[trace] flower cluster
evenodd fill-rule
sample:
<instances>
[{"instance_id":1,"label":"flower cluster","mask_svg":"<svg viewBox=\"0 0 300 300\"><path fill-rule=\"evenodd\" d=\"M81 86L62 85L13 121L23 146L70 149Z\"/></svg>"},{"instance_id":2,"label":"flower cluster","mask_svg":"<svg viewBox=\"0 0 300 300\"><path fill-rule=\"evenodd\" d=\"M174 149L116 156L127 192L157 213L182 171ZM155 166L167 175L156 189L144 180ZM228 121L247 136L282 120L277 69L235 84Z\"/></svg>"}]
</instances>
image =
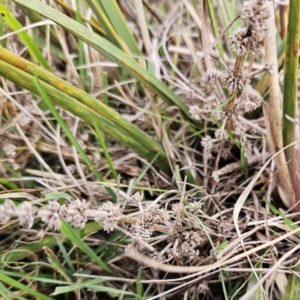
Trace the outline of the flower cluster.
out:
<instances>
[{"instance_id":1,"label":"flower cluster","mask_svg":"<svg viewBox=\"0 0 300 300\"><path fill-rule=\"evenodd\" d=\"M157 203L153 202L147 203L143 202L143 195L139 193L135 193L126 201L126 205L121 206L120 203L113 203L109 201L104 202L98 207L93 207L88 201L77 199L72 201L68 200L64 205L55 200L49 201L47 205L39 208L27 200L19 205L15 205L13 201L8 199L2 204L0 204L0 224L5 224L12 218L16 218L21 226L28 229L38 225L38 220L44 224L44 230L49 231L56 231L60 229L63 220L68 221L74 228L83 228L89 220L98 222L102 226L104 231L109 232L116 230L120 231L129 237L129 243L125 249L133 249L144 252L152 257L163 261L171 259L177 259L183 264L190 263L195 263L199 260L200 249L207 241L204 231L197 229L190 230L191 221L184 212L185 209L179 201L171 204L172 210L168 210ZM123 210L133 205L139 209L135 213L125 214ZM161 251L157 251L157 247L152 246L153 242L156 246L159 242L165 248Z\"/></svg>"},{"instance_id":2,"label":"flower cluster","mask_svg":"<svg viewBox=\"0 0 300 300\"><path fill-rule=\"evenodd\" d=\"M247 26L237 29L231 37L230 41L233 45L234 48L239 55L249 53L253 54L260 51L263 42L266 36L266 30L267 28L265 20L269 17L269 13L267 4L266 0L250 0L244 2L243 8L241 12L241 18L247 22Z\"/></svg>"},{"instance_id":3,"label":"flower cluster","mask_svg":"<svg viewBox=\"0 0 300 300\"><path fill-rule=\"evenodd\" d=\"M60 229L61 225L61 220L64 219L76 228L83 228L88 220L89 219L100 223L105 231L109 231L114 230L119 218L122 216L119 206L108 201L104 203L97 209L91 209L89 203L84 200L75 199L75 201L71 201L66 204L60 205L59 201L50 201L45 209L39 209L27 201L18 206L15 206L14 202L10 200L6 200L0 207L0 223L3 224L7 223L11 218L16 217L18 218L20 226L28 229L32 227L36 219L40 219L47 226L46 229L56 231Z\"/></svg>"},{"instance_id":4,"label":"flower cluster","mask_svg":"<svg viewBox=\"0 0 300 300\"><path fill-rule=\"evenodd\" d=\"M255 53L261 50L262 44L261 42L257 41L257 40L250 30L246 27L242 27L238 29L237 29L232 35L229 40L232 44L233 45L233 49L237 52L238 55L242 55L248 53L246 52Z\"/></svg>"},{"instance_id":5,"label":"flower cluster","mask_svg":"<svg viewBox=\"0 0 300 300\"><path fill-rule=\"evenodd\" d=\"M241 12L241 18L247 21L248 25L248 31L250 31L252 36L254 37L257 42L261 42L265 39L267 30L266 19L269 19L268 18L270 14L267 2L269 1L265 0L248 0L244 2L242 11Z\"/></svg>"},{"instance_id":6,"label":"flower cluster","mask_svg":"<svg viewBox=\"0 0 300 300\"><path fill-rule=\"evenodd\" d=\"M228 131L235 137L239 137L244 150L247 149L247 156L249 156L251 147L246 139L245 134L250 128L244 121L243 115L252 111L260 107L263 100L260 94L251 87L249 80L261 72L266 71L272 76L272 66L267 63L265 67L260 70L251 73L251 70L244 68L244 63L247 55L254 55L258 53L262 47L266 34L267 27L266 22L269 16L268 5L267 0L245 0L241 12L241 17L245 22L245 26L237 29L229 39L238 55L234 66L227 67L220 59L222 70L216 68L208 70L202 76L200 81L202 86L210 86L215 105L204 104L213 112L215 118L221 123L221 127L215 131L215 139L205 137L202 142L202 146L208 149L220 148L219 142L228 141ZM196 120L200 120L202 110L196 106L190 108L190 115ZM215 60L219 58L214 47L211 57Z\"/></svg>"}]
</instances>

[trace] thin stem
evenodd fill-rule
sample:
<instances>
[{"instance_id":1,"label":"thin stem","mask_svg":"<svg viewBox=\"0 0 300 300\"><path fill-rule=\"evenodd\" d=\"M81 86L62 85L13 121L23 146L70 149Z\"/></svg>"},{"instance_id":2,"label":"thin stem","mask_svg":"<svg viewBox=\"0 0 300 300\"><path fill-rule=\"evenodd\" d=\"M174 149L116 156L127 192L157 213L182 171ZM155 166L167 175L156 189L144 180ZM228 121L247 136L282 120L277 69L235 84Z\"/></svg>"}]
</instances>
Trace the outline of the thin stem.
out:
<instances>
[{"instance_id":1,"label":"thin stem","mask_svg":"<svg viewBox=\"0 0 300 300\"><path fill-rule=\"evenodd\" d=\"M293 187L285 157L284 152L280 151L283 147L282 130L281 107L281 101L282 97L279 85L276 43L276 34L274 10L273 4L269 1L268 3L269 7L270 15L267 21L267 29L268 31L264 42L266 61L273 66L273 75L268 75L269 87L269 100L267 104L263 105L263 108L266 121L266 125L268 133L267 135L269 144L272 154L278 153L275 159L278 171L279 181L279 187L278 189L283 202L288 208L292 207L295 202Z\"/></svg>"},{"instance_id":2,"label":"thin stem","mask_svg":"<svg viewBox=\"0 0 300 300\"><path fill-rule=\"evenodd\" d=\"M284 76L283 108L283 142L285 147L291 144L295 141L295 123L290 120L295 119L297 115L297 97L298 63L298 54L300 34L300 25L299 21L300 17L300 0L290 0L290 3L288 17L288 26L285 53ZM295 159L295 146L293 145L287 148L285 152L286 158L289 163L289 170L293 183L297 201L300 197L300 192L299 181L296 174L298 159ZM289 119L285 116L291 117Z\"/></svg>"}]
</instances>

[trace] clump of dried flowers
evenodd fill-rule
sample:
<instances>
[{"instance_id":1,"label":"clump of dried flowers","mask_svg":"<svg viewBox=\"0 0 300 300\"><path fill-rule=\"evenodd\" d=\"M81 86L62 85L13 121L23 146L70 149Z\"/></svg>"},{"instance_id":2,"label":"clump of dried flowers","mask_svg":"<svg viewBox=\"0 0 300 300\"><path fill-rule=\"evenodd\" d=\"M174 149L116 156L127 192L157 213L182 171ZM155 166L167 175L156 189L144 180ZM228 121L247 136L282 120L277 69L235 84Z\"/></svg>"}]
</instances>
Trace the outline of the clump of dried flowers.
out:
<instances>
[{"instance_id":1,"label":"clump of dried flowers","mask_svg":"<svg viewBox=\"0 0 300 300\"><path fill-rule=\"evenodd\" d=\"M228 133L234 137L238 138L244 149L245 156L249 158L251 155L251 147L250 142L245 135L250 129L244 120L243 115L252 111L260 107L263 100L260 94L251 87L250 80L257 75L265 71L272 73L272 67L267 62L265 67L260 70L253 72L251 70L255 55L263 52L263 43L267 33L267 28L266 21L269 16L268 6L266 0L249 0L244 2L240 15L245 22L245 26L238 29L233 33L229 40L238 56L237 57L234 66L227 67L219 58L216 48L213 48L210 54L211 58L219 61L220 69L210 69L202 76L201 81L202 86L210 86L212 94L210 98L213 99L213 106L208 99L203 109L201 109L197 106L190 107L190 113L193 118L197 120L201 120L202 111L206 112L210 109L216 119L221 123L221 127L215 131L215 139L204 137L201 146L210 148L219 147L220 142L228 141ZM250 63L248 68L244 68L245 60L250 55Z\"/></svg>"},{"instance_id":2,"label":"clump of dried flowers","mask_svg":"<svg viewBox=\"0 0 300 300\"><path fill-rule=\"evenodd\" d=\"M142 194L137 192L126 201L126 205L107 201L97 207L93 207L90 203L85 200L78 199L61 204L56 200L52 200L44 207L38 207L27 201L17 206L12 200L6 199L4 203L0 205L0 223L5 224L12 219L17 219L22 227L29 229L33 227L38 228L39 220L44 224L43 229L46 231L55 231L59 230L62 224L62 220L69 222L74 228L84 228L88 221L96 221L102 226L104 231L109 232L117 230L122 232L129 237L129 242L126 248L128 251L133 250L140 251L146 253L152 257L161 261L168 261L171 259L178 259L182 264L191 263L195 263L199 258L199 249L207 240L205 233L198 229L189 229L191 221L187 216L187 210L176 202L175 202L170 210L163 208L156 202L143 203L143 198ZM132 212L132 205L138 209L135 213L126 214L123 210L129 208ZM156 245L160 243L161 247L151 245L156 238Z\"/></svg>"}]
</instances>

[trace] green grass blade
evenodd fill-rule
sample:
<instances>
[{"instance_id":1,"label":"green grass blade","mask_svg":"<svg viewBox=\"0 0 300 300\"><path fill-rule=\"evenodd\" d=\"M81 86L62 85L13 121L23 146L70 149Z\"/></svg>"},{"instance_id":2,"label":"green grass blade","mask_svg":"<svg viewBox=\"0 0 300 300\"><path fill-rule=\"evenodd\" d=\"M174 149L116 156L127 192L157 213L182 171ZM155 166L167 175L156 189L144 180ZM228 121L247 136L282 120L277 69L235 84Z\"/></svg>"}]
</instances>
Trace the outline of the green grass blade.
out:
<instances>
[{"instance_id":1,"label":"green grass blade","mask_svg":"<svg viewBox=\"0 0 300 300\"><path fill-rule=\"evenodd\" d=\"M99 4L97 0L86 0L89 6L92 10L96 17L99 23L102 27L108 40L116 46L121 49L127 54L131 56L131 52L129 48L126 44L120 37L111 23L105 12Z\"/></svg>"},{"instance_id":2,"label":"green grass blade","mask_svg":"<svg viewBox=\"0 0 300 300\"><path fill-rule=\"evenodd\" d=\"M95 262L105 271L109 273L113 273L112 272L108 266L97 256L94 252L81 238L76 232L68 223L63 220L62 219L62 224L60 229L61 233L65 235L68 239L82 251L87 255L89 256L91 260Z\"/></svg>"},{"instance_id":3,"label":"green grass blade","mask_svg":"<svg viewBox=\"0 0 300 300\"><path fill-rule=\"evenodd\" d=\"M0 13L0 39L5 33L4 28L5 24L5 20L4 19L1 15ZM1 39L0 42L0 46L3 47L5 46L5 40Z\"/></svg>"},{"instance_id":4,"label":"green grass blade","mask_svg":"<svg viewBox=\"0 0 300 300\"><path fill-rule=\"evenodd\" d=\"M52 248L58 246L58 237L50 236L45 236L41 241L20 246L11 251L7 253L1 253L0 256L0 261L4 262L7 264L11 262L14 263L21 260L26 258L33 254L36 254L42 251L43 251L44 247ZM102 229L102 227L96 222L90 222L86 224L86 225L81 231L83 237L87 236Z\"/></svg>"},{"instance_id":5,"label":"green grass blade","mask_svg":"<svg viewBox=\"0 0 300 300\"><path fill-rule=\"evenodd\" d=\"M20 7L23 12L30 20L32 24L35 23L41 22L43 19L39 14L33 11L28 9L25 7L21 5L20 6ZM61 49L61 46L54 29L52 28L50 28L50 40L51 46L49 47L53 46L57 48ZM47 33L47 27L45 26L40 26L39 29L43 34L45 37ZM37 39L41 39L41 37L33 36L33 38L37 45L41 47L39 48L43 48L37 41ZM43 41L45 42L45 40L43 37Z\"/></svg>"},{"instance_id":6,"label":"green grass blade","mask_svg":"<svg viewBox=\"0 0 300 300\"><path fill-rule=\"evenodd\" d=\"M33 40L26 31L23 31L18 33L18 34L20 38L28 48L28 50L33 60L37 59L41 65L45 68L51 71L51 67ZM19 22L10 12L4 5L3 3L0 3L0 13L2 17L10 27L14 30L19 30L23 28L22 26Z\"/></svg>"},{"instance_id":7,"label":"green grass blade","mask_svg":"<svg viewBox=\"0 0 300 300\"><path fill-rule=\"evenodd\" d=\"M48 247L44 247L44 250L47 256L49 262L53 269L57 271L66 281L72 283L73 281L71 277L71 272L61 264L61 263L56 257L54 253Z\"/></svg>"},{"instance_id":8,"label":"green grass blade","mask_svg":"<svg viewBox=\"0 0 300 300\"><path fill-rule=\"evenodd\" d=\"M141 282L143 268L140 268L137 275L136 286L136 293L138 297L137 296L137 300L142 300L143 290L143 286Z\"/></svg>"},{"instance_id":9,"label":"green grass blade","mask_svg":"<svg viewBox=\"0 0 300 300\"><path fill-rule=\"evenodd\" d=\"M118 35L126 44L130 50L132 54L138 55L137 54L141 55L141 52L133 36L131 31L129 29L122 13L118 5L116 0L106 1L97 0L99 4L106 13L111 23L115 29Z\"/></svg>"},{"instance_id":10,"label":"green grass blade","mask_svg":"<svg viewBox=\"0 0 300 300\"><path fill-rule=\"evenodd\" d=\"M9 189L14 190L19 190L19 187L14 183L7 179L1 178L0 179L0 184L3 185L7 186Z\"/></svg>"},{"instance_id":11,"label":"green grass blade","mask_svg":"<svg viewBox=\"0 0 300 300\"><path fill-rule=\"evenodd\" d=\"M76 272L74 267L71 261L70 256L69 256L65 247L61 241L56 237L57 243L58 246L62 254L64 260L66 264L73 274L74 273Z\"/></svg>"},{"instance_id":12,"label":"green grass blade","mask_svg":"<svg viewBox=\"0 0 300 300\"><path fill-rule=\"evenodd\" d=\"M24 87L34 93L37 93L36 89L32 82L34 80L31 75L34 68L47 94L54 103L78 116L91 125L96 121L102 130L146 159L151 161L156 154L161 153L154 164L164 172L169 173L169 165L165 154L161 146L151 138L128 121L123 118L117 113L107 106L90 96L86 93L47 71L25 60L0 47L0 74L6 78ZM73 97L82 103L75 104ZM50 84L45 86L44 82ZM24 71L29 74L24 74Z\"/></svg>"},{"instance_id":13,"label":"green grass blade","mask_svg":"<svg viewBox=\"0 0 300 300\"><path fill-rule=\"evenodd\" d=\"M1 253L0 258L1 261L7 263L12 262L14 263L28 257L34 253L37 253L43 251L43 246L48 246L49 248L57 246L57 242L54 236L49 236L45 237L44 237L41 241L20 246L13 250L7 253Z\"/></svg>"},{"instance_id":14,"label":"green grass blade","mask_svg":"<svg viewBox=\"0 0 300 300\"><path fill-rule=\"evenodd\" d=\"M300 33L300 0L290 0L289 8L288 23L285 53L284 76L283 101L283 140L284 146L289 145L295 141L295 124L286 118L286 115L295 120L297 113L297 92L298 70L298 64ZM286 157L287 161L292 161L288 165L290 174L294 184L294 187L299 186L299 182L296 183L294 179L297 168L296 167L297 162L295 160L295 146L293 145L285 150ZM300 191L296 191L296 199L299 199Z\"/></svg>"},{"instance_id":15,"label":"green grass blade","mask_svg":"<svg viewBox=\"0 0 300 300\"><path fill-rule=\"evenodd\" d=\"M108 287L101 285L102 280L100 279L94 279L92 280L86 281L83 283L79 283L73 284L70 286L57 287L52 295L56 295L68 293L77 289L86 289L101 292L106 292L113 295L128 295L136 297L134 293L119 289Z\"/></svg>"},{"instance_id":16,"label":"green grass blade","mask_svg":"<svg viewBox=\"0 0 300 300\"><path fill-rule=\"evenodd\" d=\"M0 282L0 294L3 298L5 300L11 300L14 295L14 297L17 295L15 295L10 291Z\"/></svg>"},{"instance_id":17,"label":"green grass blade","mask_svg":"<svg viewBox=\"0 0 300 300\"><path fill-rule=\"evenodd\" d=\"M116 140L125 145L146 159L150 161L159 153L160 154L154 164L168 174L170 170L166 156L163 151L161 146L152 139L107 106L102 104L82 91L63 81L54 76L57 80L53 79L47 71L42 72L41 68L36 67L35 70L46 93L53 102L68 111L78 116L85 121L92 125L96 122L101 129ZM38 93L33 83L36 79L31 75L22 71L22 68L30 68L30 63L13 55L8 55L11 53L0 47L0 75L27 89L36 94ZM86 105L77 101L73 98L57 89L56 86L61 89L69 93L75 93ZM3 61L7 58L11 58L10 63L17 62L17 67L11 65ZM51 80L51 85L41 81L42 77L47 77ZM4 57L3 53L7 53L6 58ZM31 68L29 73L33 72Z\"/></svg>"},{"instance_id":18,"label":"green grass blade","mask_svg":"<svg viewBox=\"0 0 300 300\"><path fill-rule=\"evenodd\" d=\"M102 87L105 91L107 89L108 85L108 76L107 72L103 72L102 77ZM107 107L108 105L108 96L106 92L102 94L102 101ZM106 147L108 146L108 138L107 134L104 134L104 138Z\"/></svg>"},{"instance_id":19,"label":"green grass blade","mask_svg":"<svg viewBox=\"0 0 300 300\"><path fill-rule=\"evenodd\" d=\"M294 274L290 274L288 278L288 282L285 293L283 297L283 300L299 299L300 291L300 281L299 274L298 276L300 269L298 265L294 270L295 273Z\"/></svg>"},{"instance_id":20,"label":"green grass blade","mask_svg":"<svg viewBox=\"0 0 300 300\"><path fill-rule=\"evenodd\" d=\"M34 290L23 284L7 276L2 273L0 273L0 280L8 285L18 289L27 293L28 294L40 299L45 300L54 300L53 298L45 295L39 292Z\"/></svg>"},{"instance_id":21,"label":"green grass blade","mask_svg":"<svg viewBox=\"0 0 300 300\"><path fill-rule=\"evenodd\" d=\"M265 201L266 203L274 214L277 215L281 216L282 217L285 224L292 230L299 228L299 226L292 221L292 220L288 218L283 214L269 202L266 199Z\"/></svg>"},{"instance_id":22,"label":"green grass blade","mask_svg":"<svg viewBox=\"0 0 300 300\"><path fill-rule=\"evenodd\" d=\"M21 273L10 271L2 270L4 271L0 271L7 276L14 278L21 278L31 280L36 282L47 283L58 286L58 285L62 285L66 284L66 282L62 280L58 280L50 278L52 277L51 274L43 273L40 272L37 276L32 275L32 273Z\"/></svg>"},{"instance_id":23,"label":"green grass blade","mask_svg":"<svg viewBox=\"0 0 300 300\"><path fill-rule=\"evenodd\" d=\"M113 176L116 181L118 176L114 167L113 162L110 156L107 148L105 143L105 139L103 138L98 125L96 124L98 123L94 123L94 126L97 138L100 144L103 151L105 157L109 166Z\"/></svg>"},{"instance_id":24,"label":"green grass blade","mask_svg":"<svg viewBox=\"0 0 300 300\"><path fill-rule=\"evenodd\" d=\"M258 272L256 271L257 276L255 276L254 272L252 272L249 278L247 287L247 291L251 289L257 282L257 280L262 278L262 272ZM263 290L260 288L258 288L249 298L249 300L263 300L264 298ZM257 263L255 266L255 268L262 268L262 263Z\"/></svg>"},{"instance_id":25,"label":"green grass blade","mask_svg":"<svg viewBox=\"0 0 300 300\"><path fill-rule=\"evenodd\" d=\"M96 168L91 160L85 152L79 143L77 139L76 139L67 125L63 120L56 110L45 91L40 83L40 82L36 74L35 75L35 81L33 82L37 91L42 98L46 104L47 107L55 118L70 141L80 155L87 165L91 170L95 176L100 182L104 182L103 178ZM116 196L112 189L108 187L105 187L106 191L112 198L114 202L116 200Z\"/></svg>"},{"instance_id":26,"label":"green grass blade","mask_svg":"<svg viewBox=\"0 0 300 300\"><path fill-rule=\"evenodd\" d=\"M60 12L41 2L36 0L12 0L15 2L23 5L37 12L45 17L50 19L70 32L79 38L111 60L117 63L122 68L146 86L156 94L169 103L176 105L187 118L191 120L191 123L198 124L196 121L191 119L188 106L172 91L168 87L146 70L132 58L117 48L109 42L77 22L67 17Z\"/></svg>"},{"instance_id":27,"label":"green grass blade","mask_svg":"<svg viewBox=\"0 0 300 300\"><path fill-rule=\"evenodd\" d=\"M78 39L78 57L76 66L77 65L82 66L86 64L86 56L84 50L84 44L81 39ZM76 21L80 23L81 24L83 23L82 19L81 12L80 0L76 0ZM90 86L89 85L87 74L87 70L85 68L81 68L79 71L79 75L80 75L82 81L86 81L85 82L84 86L86 87Z\"/></svg>"}]
</instances>

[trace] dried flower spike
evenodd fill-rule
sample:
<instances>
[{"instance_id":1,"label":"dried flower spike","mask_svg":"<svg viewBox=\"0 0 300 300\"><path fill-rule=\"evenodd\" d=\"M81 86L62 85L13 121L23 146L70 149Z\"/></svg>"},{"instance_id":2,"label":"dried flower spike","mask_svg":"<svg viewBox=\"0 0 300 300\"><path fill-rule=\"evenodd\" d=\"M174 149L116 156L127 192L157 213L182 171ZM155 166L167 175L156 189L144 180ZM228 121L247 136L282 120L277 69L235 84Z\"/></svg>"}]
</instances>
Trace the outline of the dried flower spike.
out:
<instances>
[{"instance_id":1,"label":"dried flower spike","mask_svg":"<svg viewBox=\"0 0 300 300\"><path fill-rule=\"evenodd\" d=\"M26 201L16 208L16 214L19 220L19 224L25 228L30 229L33 225L34 220L37 218L38 214L38 209L31 204L30 202Z\"/></svg>"}]
</instances>

